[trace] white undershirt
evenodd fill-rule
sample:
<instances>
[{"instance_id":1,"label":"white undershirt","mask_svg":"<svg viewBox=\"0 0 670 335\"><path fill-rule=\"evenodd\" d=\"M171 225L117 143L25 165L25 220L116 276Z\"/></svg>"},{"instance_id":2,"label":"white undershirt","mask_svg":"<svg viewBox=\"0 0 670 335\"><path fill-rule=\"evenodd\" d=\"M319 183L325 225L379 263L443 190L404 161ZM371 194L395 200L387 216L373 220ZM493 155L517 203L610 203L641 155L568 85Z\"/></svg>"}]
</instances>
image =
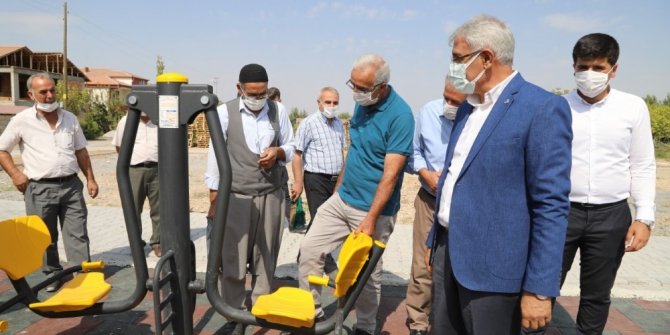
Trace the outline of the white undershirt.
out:
<instances>
[{"instance_id":1,"label":"white undershirt","mask_svg":"<svg viewBox=\"0 0 670 335\"><path fill-rule=\"evenodd\" d=\"M511 80L519 72L515 71L484 95L484 102L480 104L476 97L472 95L467 96L467 102L474 107L466 122L463 129L456 142L453 155L442 190L437 218L439 223L444 227L448 227L450 211L450 207L455 183L459 176L469 153L480 131L493 108L497 100Z\"/></svg>"}]
</instances>

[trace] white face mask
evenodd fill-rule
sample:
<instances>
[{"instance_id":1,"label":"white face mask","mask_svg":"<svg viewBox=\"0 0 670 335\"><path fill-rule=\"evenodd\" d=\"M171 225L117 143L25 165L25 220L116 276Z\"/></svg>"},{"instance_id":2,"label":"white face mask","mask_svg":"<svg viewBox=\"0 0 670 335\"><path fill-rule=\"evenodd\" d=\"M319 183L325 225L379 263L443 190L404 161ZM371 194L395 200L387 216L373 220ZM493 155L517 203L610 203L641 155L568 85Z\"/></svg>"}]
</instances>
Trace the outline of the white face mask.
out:
<instances>
[{"instance_id":1,"label":"white face mask","mask_svg":"<svg viewBox=\"0 0 670 335\"><path fill-rule=\"evenodd\" d=\"M323 108L322 115L323 115L327 118L334 118L336 113L338 109L338 106L326 107L325 105Z\"/></svg>"},{"instance_id":2,"label":"white face mask","mask_svg":"<svg viewBox=\"0 0 670 335\"><path fill-rule=\"evenodd\" d=\"M606 89L609 83L609 73L614 69L614 65L607 73L598 72L589 70L585 71L576 72L574 75L576 84L579 91L585 96L592 98L596 97Z\"/></svg>"},{"instance_id":3,"label":"white face mask","mask_svg":"<svg viewBox=\"0 0 670 335\"><path fill-rule=\"evenodd\" d=\"M372 99L372 94L374 90L373 91L365 93L359 92L353 92L353 97L354 101L360 105L365 106L369 106L375 104L378 100L378 98Z\"/></svg>"},{"instance_id":4,"label":"white face mask","mask_svg":"<svg viewBox=\"0 0 670 335\"><path fill-rule=\"evenodd\" d=\"M254 112L260 111L264 106L265 106L267 98L259 99L258 99L244 95L243 94L243 99L242 97L243 102L248 109Z\"/></svg>"},{"instance_id":5,"label":"white face mask","mask_svg":"<svg viewBox=\"0 0 670 335\"><path fill-rule=\"evenodd\" d=\"M46 113L50 113L58 109L60 104L56 101L55 101L51 103L42 103L36 102L35 105L36 109L40 110Z\"/></svg>"},{"instance_id":6,"label":"white face mask","mask_svg":"<svg viewBox=\"0 0 670 335\"><path fill-rule=\"evenodd\" d=\"M452 121L455 120L458 108L460 107L456 106L453 106L444 101L443 106L443 114L447 119Z\"/></svg>"},{"instance_id":7,"label":"white face mask","mask_svg":"<svg viewBox=\"0 0 670 335\"><path fill-rule=\"evenodd\" d=\"M479 52L471 58L467 63L457 63L451 62L449 67L449 71L447 76L447 80L453 85L456 91L466 94L471 94L474 92L476 83L483 75L486 69L484 69L471 81L467 79L466 75L467 69L474 61L479 56L480 52Z\"/></svg>"}]
</instances>

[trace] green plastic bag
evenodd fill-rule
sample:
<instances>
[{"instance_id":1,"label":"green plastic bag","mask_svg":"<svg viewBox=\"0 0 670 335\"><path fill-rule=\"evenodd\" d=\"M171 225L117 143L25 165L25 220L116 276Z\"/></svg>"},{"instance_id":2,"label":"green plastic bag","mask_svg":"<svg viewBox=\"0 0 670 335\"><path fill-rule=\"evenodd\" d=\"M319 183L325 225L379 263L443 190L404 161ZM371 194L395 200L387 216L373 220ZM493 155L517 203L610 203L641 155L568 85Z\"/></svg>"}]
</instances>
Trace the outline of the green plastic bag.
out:
<instances>
[{"instance_id":1,"label":"green plastic bag","mask_svg":"<svg viewBox=\"0 0 670 335\"><path fill-rule=\"evenodd\" d=\"M297 231L301 231L305 229L305 225L306 223L305 218L305 214L304 209L302 203L302 198L298 197L296 201L291 202L290 216L289 231L293 232Z\"/></svg>"}]
</instances>

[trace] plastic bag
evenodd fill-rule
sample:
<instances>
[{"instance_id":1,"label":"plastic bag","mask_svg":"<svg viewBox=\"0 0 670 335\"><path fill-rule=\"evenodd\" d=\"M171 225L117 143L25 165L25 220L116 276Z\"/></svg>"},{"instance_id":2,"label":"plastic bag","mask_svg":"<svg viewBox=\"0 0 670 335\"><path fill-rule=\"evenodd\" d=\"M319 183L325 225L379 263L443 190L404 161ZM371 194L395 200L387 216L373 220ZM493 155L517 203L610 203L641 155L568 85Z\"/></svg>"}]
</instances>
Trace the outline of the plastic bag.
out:
<instances>
[{"instance_id":1,"label":"plastic bag","mask_svg":"<svg viewBox=\"0 0 670 335\"><path fill-rule=\"evenodd\" d=\"M302 198L298 197L296 201L291 202L290 214L289 231L293 232L297 231L301 231L305 229L306 222L305 217L305 212L302 203Z\"/></svg>"}]
</instances>

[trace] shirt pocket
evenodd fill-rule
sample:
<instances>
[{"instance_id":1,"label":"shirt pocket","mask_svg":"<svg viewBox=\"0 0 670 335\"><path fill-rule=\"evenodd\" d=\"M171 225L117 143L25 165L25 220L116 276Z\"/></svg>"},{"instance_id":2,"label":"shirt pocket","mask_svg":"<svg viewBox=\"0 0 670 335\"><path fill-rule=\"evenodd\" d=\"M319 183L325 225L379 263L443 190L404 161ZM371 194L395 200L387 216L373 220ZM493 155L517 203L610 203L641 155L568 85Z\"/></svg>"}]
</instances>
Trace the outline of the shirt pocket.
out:
<instances>
[{"instance_id":1,"label":"shirt pocket","mask_svg":"<svg viewBox=\"0 0 670 335\"><path fill-rule=\"evenodd\" d=\"M73 149L74 147L74 135L72 131L63 131L55 134L55 142L57 147L64 149Z\"/></svg>"}]
</instances>

